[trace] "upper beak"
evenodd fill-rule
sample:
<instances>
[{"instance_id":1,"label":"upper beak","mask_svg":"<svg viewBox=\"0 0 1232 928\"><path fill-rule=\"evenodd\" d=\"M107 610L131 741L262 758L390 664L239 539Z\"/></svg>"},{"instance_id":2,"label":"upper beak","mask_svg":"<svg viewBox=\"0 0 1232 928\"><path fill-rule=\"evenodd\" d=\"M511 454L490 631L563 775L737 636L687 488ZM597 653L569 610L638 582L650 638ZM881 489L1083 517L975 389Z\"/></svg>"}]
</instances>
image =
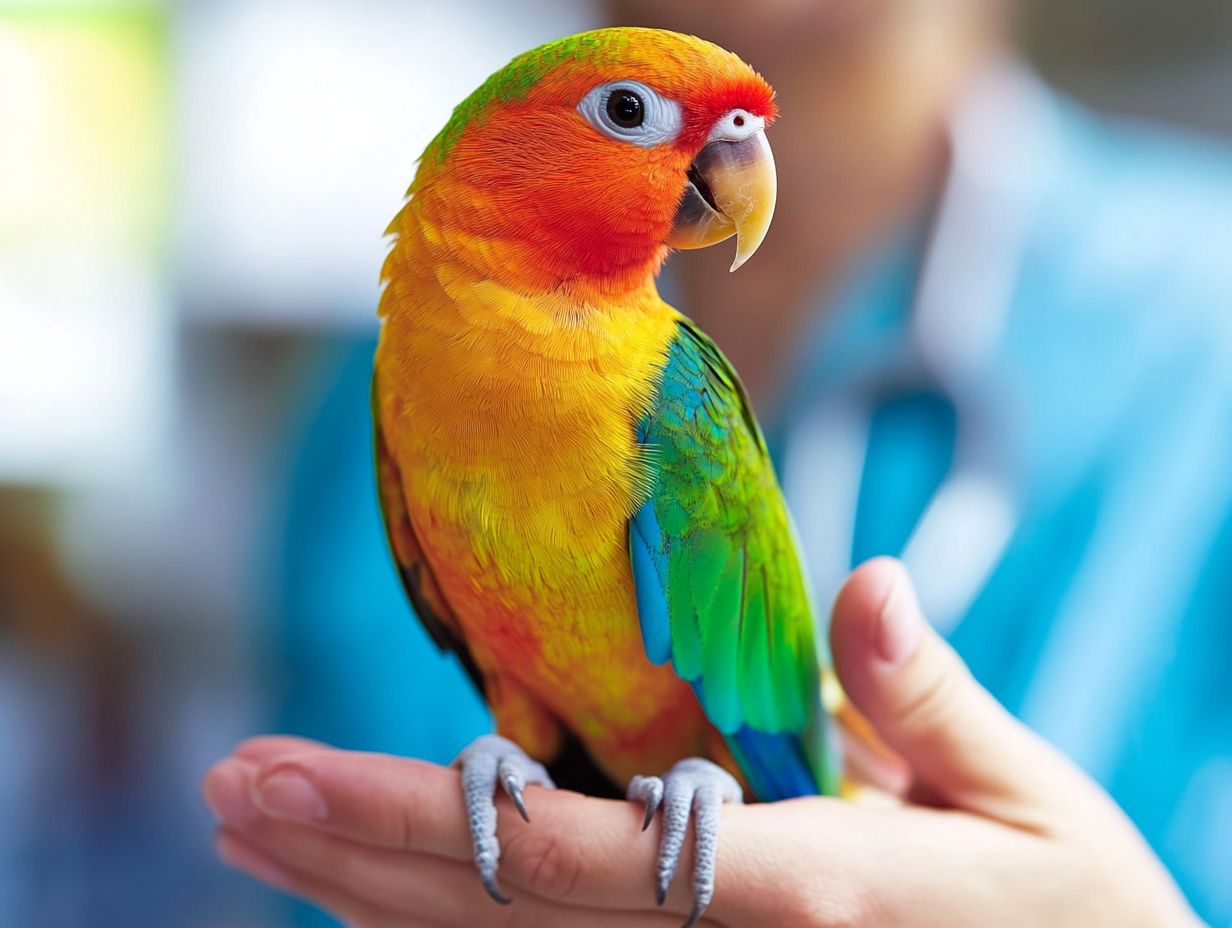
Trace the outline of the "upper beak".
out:
<instances>
[{"instance_id":1,"label":"upper beak","mask_svg":"<svg viewBox=\"0 0 1232 928\"><path fill-rule=\"evenodd\" d=\"M720 121L688 170L688 179L668 244L681 249L706 247L737 235L736 254L730 270L735 271L753 255L764 239L773 215L777 192L777 181L773 156L764 131L764 121L741 110L734 110Z\"/></svg>"}]
</instances>

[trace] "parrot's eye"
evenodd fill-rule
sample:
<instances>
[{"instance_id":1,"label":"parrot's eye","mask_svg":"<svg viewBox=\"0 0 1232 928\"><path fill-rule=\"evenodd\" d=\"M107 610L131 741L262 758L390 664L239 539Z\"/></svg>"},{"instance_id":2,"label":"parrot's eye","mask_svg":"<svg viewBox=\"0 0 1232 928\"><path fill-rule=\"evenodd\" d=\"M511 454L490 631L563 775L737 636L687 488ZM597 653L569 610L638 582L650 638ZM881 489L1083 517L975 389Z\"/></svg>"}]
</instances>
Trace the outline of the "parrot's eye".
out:
<instances>
[{"instance_id":1,"label":"parrot's eye","mask_svg":"<svg viewBox=\"0 0 1232 928\"><path fill-rule=\"evenodd\" d=\"M608 98L607 107L607 114L614 123L622 128L633 129L641 125L644 119L644 105L640 97L632 91L623 89L612 92Z\"/></svg>"},{"instance_id":2,"label":"parrot's eye","mask_svg":"<svg viewBox=\"0 0 1232 928\"><path fill-rule=\"evenodd\" d=\"M683 120L681 104L662 96L645 84L631 80L623 80L594 87L578 104L578 110L594 128L611 138L631 143L640 147L650 147L673 139L680 130Z\"/></svg>"}]
</instances>

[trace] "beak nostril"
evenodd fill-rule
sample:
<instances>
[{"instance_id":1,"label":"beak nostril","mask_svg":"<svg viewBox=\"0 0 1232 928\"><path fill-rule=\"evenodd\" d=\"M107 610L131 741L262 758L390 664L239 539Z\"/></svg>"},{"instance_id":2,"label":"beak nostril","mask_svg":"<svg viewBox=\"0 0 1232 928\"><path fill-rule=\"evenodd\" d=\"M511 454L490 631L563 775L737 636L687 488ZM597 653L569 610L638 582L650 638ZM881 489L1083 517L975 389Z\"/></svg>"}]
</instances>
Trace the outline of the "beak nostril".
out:
<instances>
[{"instance_id":1,"label":"beak nostril","mask_svg":"<svg viewBox=\"0 0 1232 928\"><path fill-rule=\"evenodd\" d=\"M714 141L741 142L754 133L764 128L765 124L765 119L752 113L744 108L738 107L729 110L720 118L715 121L706 141Z\"/></svg>"}]
</instances>

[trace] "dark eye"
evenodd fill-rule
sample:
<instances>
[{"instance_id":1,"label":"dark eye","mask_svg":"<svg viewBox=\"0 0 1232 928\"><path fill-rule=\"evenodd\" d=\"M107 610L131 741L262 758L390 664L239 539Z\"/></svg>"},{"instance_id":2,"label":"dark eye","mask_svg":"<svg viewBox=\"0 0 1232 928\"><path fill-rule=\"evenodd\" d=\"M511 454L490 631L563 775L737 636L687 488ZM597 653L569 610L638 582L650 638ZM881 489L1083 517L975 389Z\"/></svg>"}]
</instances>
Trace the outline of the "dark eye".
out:
<instances>
[{"instance_id":1,"label":"dark eye","mask_svg":"<svg viewBox=\"0 0 1232 928\"><path fill-rule=\"evenodd\" d=\"M578 103L578 111L589 124L602 134L612 139L645 148L649 148L675 138L683 125L683 112L679 103L663 96L650 86L631 79L623 79L593 87Z\"/></svg>"},{"instance_id":2,"label":"dark eye","mask_svg":"<svg viewBox=\"0 0 1232 928\"><path fill-rule=\"evenodd\" d=\"M628 129L637 128L643 123L645 108L641 97L629 90L619 88L608 97L606 108L608 116L616 126Z\"/></svg>"}]
</instances>

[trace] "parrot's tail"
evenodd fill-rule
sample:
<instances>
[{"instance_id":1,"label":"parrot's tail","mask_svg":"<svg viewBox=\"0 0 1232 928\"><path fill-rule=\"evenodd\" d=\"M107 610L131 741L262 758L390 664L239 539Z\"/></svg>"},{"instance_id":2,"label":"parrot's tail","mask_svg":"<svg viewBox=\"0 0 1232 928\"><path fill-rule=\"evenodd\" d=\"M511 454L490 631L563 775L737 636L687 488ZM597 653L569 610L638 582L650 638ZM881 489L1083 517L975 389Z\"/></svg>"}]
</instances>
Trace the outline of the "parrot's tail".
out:
<instances>
[{"instance_id":1,"label":"parrot's tail","mask_svg":"<svg viewBox=\"0 0 1232 928\"><path fill-rule=\"evenodd\" d=\"M749 782L757 801L774 801L818 794L824 792L824 785L810 760L800 733L785 733L771 734L751 729L746 725L727 738L728 745Z\"/></svg>"}]
</instances>

